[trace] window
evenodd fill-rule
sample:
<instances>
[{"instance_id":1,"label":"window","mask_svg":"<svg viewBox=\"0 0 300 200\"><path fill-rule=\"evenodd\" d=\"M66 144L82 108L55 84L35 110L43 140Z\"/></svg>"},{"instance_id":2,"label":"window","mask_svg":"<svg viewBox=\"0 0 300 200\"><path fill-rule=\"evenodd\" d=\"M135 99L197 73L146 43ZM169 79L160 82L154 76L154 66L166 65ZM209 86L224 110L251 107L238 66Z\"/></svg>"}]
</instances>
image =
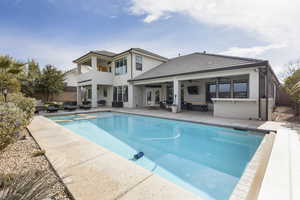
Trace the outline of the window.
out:
<instances>
[{"instance_id":1,"label":"window","mask_svg":"<svg viewBox=\"0 0 300 200\"><path fill-rule=\"evenodd\" d=\"M106 97L107 97L107 88L105 87L103 87L103 96Z\"/></svg>"},{"instance_id":2,"label":"window","mask_svg":"<svg viewBox=\"0 0 300 200\"><path fill-rule=\"evenodd\" d=\"M123 102L128 102L128 86L126 85L127 86L123 86Z\"/></svg>"},{"instance_id":3,"label":"window","mask_svg":"<svg viewBox=\"0 0 300 200\"><path fill-rule=\"evenodd\" d=\"M173 85L167 85L167 91L166 93L167 95L166 94L167 98L166 100L170 102L173 102Z\"/></svg>"},{"instance_id":4,"label":"window","mask_svg":"<svg viewBox=\"0 0 300 200\"><path fill-rule=\"evenodd\" d=\"M220 81L218 85L219 86L218 90L219 88L218 93L218 98L231 98L231 81L229 80L227 81Z\"/></svg>"},{"instance_id":5,"label":"window","mask_svg":"<svg viewBox=\"0 0 300 200\"><path fill-rule=\"evenodd\" d=\"M191 86L187 87L188 94L191 95L198 95L199 94L199 90L198 86Z\"/></svg>"},{"instance_id":6,"label":"window","mask_svg":"<svg viewBox=\"0 0 300 200\"><path fill-rule=\"evenodd\" d=\"M233 98L248 98L248 81L244 80L234 80L233 83Z\"/></svg>"},{"instance_id":7,"label":"window","mask_svg":"<svg viewBox=\"0 0 300 200\"><path fill-rule=\"evenodd\" d=\"M136 70L141 71L142 71L142 56L136 55L135 59L136 57Z\"/></svg>"},{"instance_id":8,"label":"window","mask_svg":"<svg viewBox=\"0 0 300 200\"><path fill-rule=\"evenodd\" d=\"M117 87L114 87L113 90L113 101L117 101Z\"/></svg>"},{"instance_id":9,"label":"window","mask_svg":"<svg viewBox=\"0 0 300 200\"><path fill-rule=\"evenodd\" d=\"M122 96L123 91L122 90L122 86L118 86L117 89L118 87L117 92L118 92L117 99L120 103L122 100L122 98L123 94Z\"/></svg>"},{"instance_id":10,"label":"window","mask_svg":"<svg viewBox=\"0 0 300 200\"><path fill-rule=\"evenodd\" d=\"M92 90L93 89L89 88L87 90L87 98L90 99L92 98Z\"/></svg>"},{"instance_id":11,"label":"window","mask_svg":"<svg viewBox=\"0 0 300 200\"><path fill-rule=\"evenodd\" d=\"M154 93L155 97L155 104L159 104L160 102L160 90L158 89L156 90L155 91L155 95Z\"/></svg>"},{"instance_id":12,"label":"window","mask_svg":"<svg viewBox=\"0 0 300 200\"><path fill-rule=\"evenodd\" d=\"M206 98L208 102L211 102L211 98L216 98L216 83L212 82L214 83L208 83L207 86L207 98Z\"/></svg>"},{"instance_id":13,"label":"window","mask_svg":"<svg viewBox=\"0 0 300 200\"><path fill-rule=\"evenodd\" d=\"M125 57L120 59L116 61L115 62L115 75L119 75L126 74L127 72L127 58Z\"/></svg>"}]
</instances>

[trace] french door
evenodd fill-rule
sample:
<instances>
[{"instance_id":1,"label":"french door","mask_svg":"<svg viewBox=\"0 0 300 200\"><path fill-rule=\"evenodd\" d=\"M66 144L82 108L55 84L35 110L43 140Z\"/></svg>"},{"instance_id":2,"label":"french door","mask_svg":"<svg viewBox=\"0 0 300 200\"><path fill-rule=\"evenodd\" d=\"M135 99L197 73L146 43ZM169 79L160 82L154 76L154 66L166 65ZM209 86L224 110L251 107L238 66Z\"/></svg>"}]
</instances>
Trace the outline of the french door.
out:
<instances>
[{"instance_id":1,"label":"french door","mask_svg":"<svg viewBox=\"0 0 300 200\"><path fill-rule=\"evenodd\" d=\"M149 105L153 105L151 106L158 105L159 105L161 100L161 89L159 88L147 88L146 91L146 104Z\"/></svg>"}]
</instances>

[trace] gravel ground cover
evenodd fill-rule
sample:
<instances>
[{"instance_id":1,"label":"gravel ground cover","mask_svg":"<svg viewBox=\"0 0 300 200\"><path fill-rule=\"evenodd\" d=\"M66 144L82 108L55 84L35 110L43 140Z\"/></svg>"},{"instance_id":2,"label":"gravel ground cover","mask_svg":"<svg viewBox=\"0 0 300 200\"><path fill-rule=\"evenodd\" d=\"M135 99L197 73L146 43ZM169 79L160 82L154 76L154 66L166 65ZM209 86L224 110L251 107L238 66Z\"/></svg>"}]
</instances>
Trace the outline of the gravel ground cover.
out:
<instances>
[{"instance_id":1,"label":"gravel ground cover","mask_svg":"<svg viewBox=\"0 0 300 200\"><path fill-rule=\"evenodd\" d=\"M50 165L43 153L38 153L41 152L38 146L34 140L27 131L23 131L26 136L25 139L16 141L15 143L11 144L3 150L0 154L0 175L17 174L24 174L31 170L46 170L50 174L50 178L49 182L55 180L59 180ZM49 200L71 200L63 184L58 181L53 187L49 188L49 197L48 195Z\"/></svg>"}]
</instances>

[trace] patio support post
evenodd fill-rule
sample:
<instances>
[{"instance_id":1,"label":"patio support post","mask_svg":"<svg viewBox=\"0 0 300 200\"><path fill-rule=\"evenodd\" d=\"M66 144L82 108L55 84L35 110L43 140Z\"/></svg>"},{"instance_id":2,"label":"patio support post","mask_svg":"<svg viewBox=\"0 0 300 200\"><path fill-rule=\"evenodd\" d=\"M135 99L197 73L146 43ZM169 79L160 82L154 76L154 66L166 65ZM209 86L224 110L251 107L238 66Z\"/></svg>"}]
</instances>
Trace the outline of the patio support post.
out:
<instances>
[{"instance_id":1,"label":"patio support post","mask_svg":"<svg viewBox=\"0 0 300 200\"><path fill-rule=\"evenodd\" d=\"M173 104L176 104L177 106L178 111L181 111L181 85L180 81L175 79L173 82L173 95L174 93L173 100Z\"/></svg>"},{"instance_id":2,"label":"patio support post","mask_svg":"<svg viewBox=\"0 0 300 200\"><path fill-rule=\"evenodd\" d=\"M81 86L77 86L77 105L81 105L82 101L81 96L82 91L81 93Z\"/></svg>"},{"instance_id":3,"label":"patio support post","mask_svg":"<svg viewBox=\"0 0 300 200\"><path fill-rule=\"evenodd\" d=\"M97 57L96 56L92 56L91 59L91 65L94 70L97 70Z\"/></svg>"},{"instance_id":4,"label":"patio support post","mask_svg":"<svg viewBox=\"0 0 300 200\"><path fill-rule=\"evenodd\" d=\"M91 85L92 89L92 99L91 103L93 108L97 107L97 84L96 83L92 83L92 87Z\"/></svg>"}]
</instances>

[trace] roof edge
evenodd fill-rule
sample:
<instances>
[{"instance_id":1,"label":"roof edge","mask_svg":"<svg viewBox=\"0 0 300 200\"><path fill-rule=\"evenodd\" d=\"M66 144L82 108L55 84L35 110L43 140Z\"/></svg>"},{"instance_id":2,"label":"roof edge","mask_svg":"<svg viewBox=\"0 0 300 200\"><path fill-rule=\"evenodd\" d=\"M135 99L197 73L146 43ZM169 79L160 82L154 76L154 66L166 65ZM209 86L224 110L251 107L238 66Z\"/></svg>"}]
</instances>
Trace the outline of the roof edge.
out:
<instances>
[{"instance_id":1,"label":"roof edge","mask_svg":"<svg viewBox=\"0 0 300 200\"><path fill-rule=\"evenodd\" d=\"M105 55L95 51L89 51L89 52L78 58L72 61L73 63L77 63L77 62L90 54L97 54L102 56L109 57L111 58L115 56L116 55L113 56Z\"/></svg>"},{"instance_id":2,"label":"roof edge","mask_svg":"<svg viewBox=\"0 0 300 200\"><path fill-rule=\"evenodd\" d=\"M238 65L223 68L215 69L203 70L191 72L182 73L170 75L165 75L147 78L135 79L131 79L127 81L129 82L140 81L153 79L162 78L170 77L175 76L186 75L198 73L204 73L218 71L230 70L239 69L254 67L263 66L263 65L268 66L269 64L269 62L267 61L262 61L260 62L248 64Z\"/></svg>"}]
</instances>

